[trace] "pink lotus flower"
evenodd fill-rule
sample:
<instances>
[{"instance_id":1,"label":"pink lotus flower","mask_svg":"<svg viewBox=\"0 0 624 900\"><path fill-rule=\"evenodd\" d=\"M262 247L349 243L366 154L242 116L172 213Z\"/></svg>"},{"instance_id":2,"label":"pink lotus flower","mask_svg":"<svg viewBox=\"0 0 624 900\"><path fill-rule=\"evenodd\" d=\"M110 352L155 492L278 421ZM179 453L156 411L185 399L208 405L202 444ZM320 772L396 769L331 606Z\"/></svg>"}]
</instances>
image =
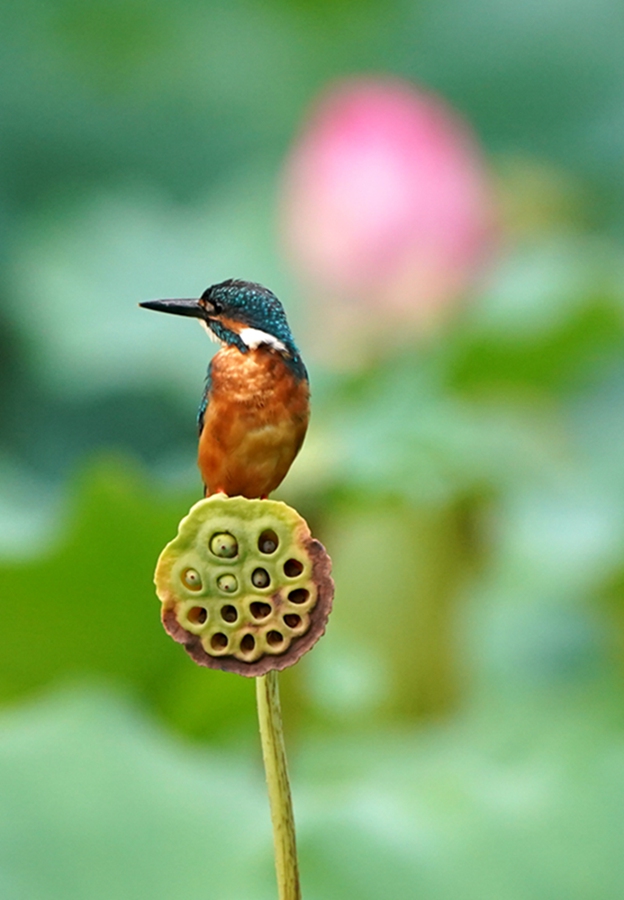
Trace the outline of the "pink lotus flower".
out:
<instances>
[{"instance_id":1,"label":"pink lotus flower","mask_svg":"<svg viewBox=\"0 0 624 900\"><path fill-rule=\"evenodd\" d=\"M480 150L468 126L438 97L395 78L350 79L331 88L317 103L294 146L285 167L282 223L287 253L315 296L325 296L334 310L351 300L353 314L366 319L368 308L382 314L386 321L398 319L421 329L435 319L472 285L492 247L494 215L493 189Z\"/></svg>"}]
</instances>

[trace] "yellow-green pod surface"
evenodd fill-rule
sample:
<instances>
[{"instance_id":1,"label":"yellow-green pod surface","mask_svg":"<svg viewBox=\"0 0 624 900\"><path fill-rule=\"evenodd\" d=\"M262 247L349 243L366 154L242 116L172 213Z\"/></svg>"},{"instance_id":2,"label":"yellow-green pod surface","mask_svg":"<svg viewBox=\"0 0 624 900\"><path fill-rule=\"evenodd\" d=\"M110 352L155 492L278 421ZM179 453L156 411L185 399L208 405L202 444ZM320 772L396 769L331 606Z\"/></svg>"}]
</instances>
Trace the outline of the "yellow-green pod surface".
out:
<instances>
[{"instance_id":1,"label":"yellow-green pod surface","mask_svg":"<svg viewBox=\"0 0 624 900\"><path fill-rule=\"evenodd\" d=\"M197 664L250 676L262 675L272 669L283 669L297 661L323 635L333 599L330 559L322 545L312 537L306 522L297 512L282 502L267 500L254 500L217 494L198 502L180 523L177 537L166 546L158 561L155 576L157 594L163 603L162 616L164 627L175 640L182 644Z\"/></svg>"}]
</instances>

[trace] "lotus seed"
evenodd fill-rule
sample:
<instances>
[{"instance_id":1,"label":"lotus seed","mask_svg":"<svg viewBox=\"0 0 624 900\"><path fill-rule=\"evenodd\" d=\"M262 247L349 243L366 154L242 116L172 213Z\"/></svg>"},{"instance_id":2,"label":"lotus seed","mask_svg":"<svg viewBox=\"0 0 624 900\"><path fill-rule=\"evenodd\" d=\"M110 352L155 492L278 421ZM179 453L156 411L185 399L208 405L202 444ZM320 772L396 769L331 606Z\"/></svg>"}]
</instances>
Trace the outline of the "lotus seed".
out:
<instances>
[{"instance_id":1,"label":"lotus seed","mask_svg":"<svg viewBox=\"0 0 624 900\"><path fill-rule=\"evenodd\" d=\"M284 565L284 572L287 577L293 578L299 576L303 571L303 565L298 559L291 558L286 561Z\"/></svg>"},{"instance_id":2,"label":"lotus seed","mask_svg":"<svg viewBox=\"0 0 624 900\"><path fill-rule=\"evenodd\" d=\"M211 645L214 650L222 650L226 648L228 643L228 639L226 635L222 633L215 633L211 639Z\"/></svg>"},{"instance_id":3,"label":"lotus seed","mask_svg":"<svg viewBox=\"0 0 624 900\"><path fill-rule=\"evenodd\" d=\"M271 614L273 608L269 604L257 601L255 601L250 604L250 611L252 615L256 619L261 619L265 618Z\"/></svg>"},{"instance_id":4,"label":"lotus seed","mask_svg":"<svg viewBox=\"0 0 624 900\"><path fill-rule=\"evenodd\" d=\"M249 653L253 651L255 646L255 640L252 634L246 633L242 638L240 644L241 651L245 653Z\"/></svg>"},{"instance_id":5,"label":"lotus seed","mask_svg":"<svg viewBox=\"0 0 624 900\"><path fill-rule=\"evenodd\" d=\"M210 542L210 551L216 556L223 558L232 558L236 556L238 552L238 545L234 536L228 533L220 533L214 535Z\"/></svg>"},{"instance_id":6,"label":"lotus seed","mask_svg":"<svg viewBox=\"0 0 624 900\"><path fill-rule=\"evenodd\" d=\"M271 529L263 532L260 536L258 544L260 551L265 554L271 554L275 552L278 546L278 537Z\"/></svg>"},{"instance_id":7,"label":"lotus seed","mask_svg":"<svg viewBox=\"0 0 624 900\"><path fill-rule=\"evenodd\" d=\"M231 574L225 574L218 577L217 584L220 590L226 593L232 593L236 591L238 587L238 583L236 577Z\"/></svg>"},{"instance_id":8,"label":"lotus seed","mask_svg":"<svg viewBox=\"0 0 624 900\"><path fill-rule=\"evenodd\" d=\"M190 590L197 591L202 588L202 582L199 574L194 568L187 568L182 574L182 580L185 586Z\"/></svg>"},{"instance_id":9,"label":"lotus seed","mask_svg":"<svg viewBox=\"0 0 624 900\"><path fill-rule=\"evenodd\" d=\"M258 588L263 588L267 587L270 583L270 577L268 573L264 568L258 568L253 571L251 580L254 586Z\"/></svg>"},{"instance_id":10,"label":"lotus seed","mask_svg":"<svg viewBox=\"0 0 624 900\"><path fill-rule=\"evenodd\" d=\"M282 634L273 630L268 632L266 638L269 645L274 647L280 645L284 639Z\"/></svg>"},{"instance_id":11,"label":"lotus seed","mask_svg":"<svg viewBox=\"0 0 624 900\"><path fill-rule=\"evenodd\" d=\"M207 610L202 607L193 607L187 611L187 615L188 621L194 624L204 624L207 619Z\"/></svg>"}]
</instances>

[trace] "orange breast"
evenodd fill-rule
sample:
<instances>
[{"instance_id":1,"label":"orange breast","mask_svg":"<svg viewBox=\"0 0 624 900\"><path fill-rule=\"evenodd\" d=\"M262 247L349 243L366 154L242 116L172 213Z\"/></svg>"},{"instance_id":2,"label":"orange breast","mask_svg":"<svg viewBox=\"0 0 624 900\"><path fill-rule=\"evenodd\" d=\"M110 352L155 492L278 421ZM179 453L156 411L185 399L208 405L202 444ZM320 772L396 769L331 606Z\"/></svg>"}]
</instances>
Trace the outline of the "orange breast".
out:
<instances>
[{"instance_id":1,"label":"orange breast","mask_svg":"<svg viewBox=\"0 0 624 900\"><path fill-rule=\"evenodd\" d=\"M198 462L207 494L223 491L230 496L241 495L251 498L266 496L281 483L300 448L306 433L309 416L309 388L307 382L297 378L278 352L262 347L243 354L233 346L220 351L212 361L210 394L199 444Z\"/></svg>"}]
</instances>

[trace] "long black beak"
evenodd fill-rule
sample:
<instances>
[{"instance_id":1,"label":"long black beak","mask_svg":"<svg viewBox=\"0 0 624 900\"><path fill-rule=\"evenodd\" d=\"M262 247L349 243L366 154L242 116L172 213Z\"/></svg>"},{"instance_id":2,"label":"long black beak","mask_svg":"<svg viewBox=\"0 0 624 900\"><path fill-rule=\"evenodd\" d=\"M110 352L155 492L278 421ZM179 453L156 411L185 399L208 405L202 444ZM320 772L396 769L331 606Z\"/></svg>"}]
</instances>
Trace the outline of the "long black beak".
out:
<instances>
[{"instance_id":1,"label":"long black beak","mask_svg":"<svg viewBox=\"0 0 624 900\"><path fill-rule=\"evenodd\" d=\"M166 299L162 300L152 300L139 303L139 306L144 308L178 315L203 319L207 319L207 310L199 304L198 300L190 299Z\"/></svg>"}]
</instances>

